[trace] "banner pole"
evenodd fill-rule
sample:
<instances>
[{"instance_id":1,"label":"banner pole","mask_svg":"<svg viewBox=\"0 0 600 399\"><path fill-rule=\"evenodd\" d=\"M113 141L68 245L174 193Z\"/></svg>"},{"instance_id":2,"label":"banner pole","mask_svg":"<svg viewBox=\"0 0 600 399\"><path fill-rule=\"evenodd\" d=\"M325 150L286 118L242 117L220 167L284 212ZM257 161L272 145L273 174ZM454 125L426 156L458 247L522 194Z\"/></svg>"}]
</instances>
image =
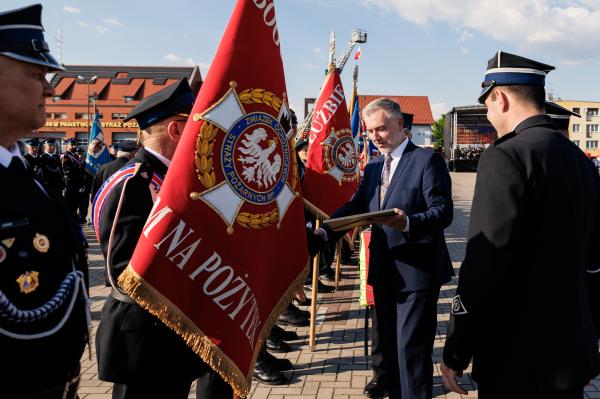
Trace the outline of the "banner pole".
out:
<instances>
[{"instance_id":1,"label":"banner pole","mask_svg":"<svg viewBox=\"0 0 600 399\"><path fill-rule=\"evenodd\" d=\"M336 255L337 253L336 260L335 283L335 289L337 290L339 284L339 280L341 267L342 244L342 239L338 240L338 241L336 245Z\"/></svg>"},{"instance_id":2,"label":"banner pole","mask_svg":"<svg viewBox=\"0 0 600 399\"><path fill-rule=\"evenodd\" d=\"M315 347L315 341L316 319L318 285L319 267L320 252L318 252L313 259L312 280L311 306L310 313L309 347L310 351L314 353ZM320 228L321 222L320 218L316 218L315 230L318 230Z\"/></svg>"}]
</instances>

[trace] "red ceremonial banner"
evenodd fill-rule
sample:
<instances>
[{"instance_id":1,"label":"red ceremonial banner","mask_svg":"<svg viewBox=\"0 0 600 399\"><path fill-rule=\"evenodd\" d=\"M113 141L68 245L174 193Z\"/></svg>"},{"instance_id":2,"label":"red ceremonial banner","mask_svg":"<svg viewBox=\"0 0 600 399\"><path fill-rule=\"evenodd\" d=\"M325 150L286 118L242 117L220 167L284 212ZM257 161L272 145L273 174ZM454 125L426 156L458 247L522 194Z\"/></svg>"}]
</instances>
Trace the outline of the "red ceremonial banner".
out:
<instances>
[{"instance_id":1,"label":"red ceremonial banner","mask_svg":"<svg viewBox=\"0 0 600 399\"><path fill-rule=\"evenodd\" d=\"M300 192L278 31L273 1L238 0L206 79L199 93L160 192L145 226L130 263L118 281L129 295L183 337L187 344L227 381L239 396L246 397L251 385L253 368L260 349L274 323L305 279L308 256L302 198Z\"/></svg>"},{"instance_id":2,"label":"red ceremonial banner","mask_svg":"<svg viewBox=\"0 0 600 399\"><path fill-rule=\"evenodd\" d=\"M328 74L314 109L309 136L308 157L304 179L302 185L302 191L305 202L312 211L321 217L327 218L339 207L349 200L358 187L359 181L358 159L356 146L350 128L350 120L343 88L338 69L334 70Z\"/></svg>"}]
</instances>

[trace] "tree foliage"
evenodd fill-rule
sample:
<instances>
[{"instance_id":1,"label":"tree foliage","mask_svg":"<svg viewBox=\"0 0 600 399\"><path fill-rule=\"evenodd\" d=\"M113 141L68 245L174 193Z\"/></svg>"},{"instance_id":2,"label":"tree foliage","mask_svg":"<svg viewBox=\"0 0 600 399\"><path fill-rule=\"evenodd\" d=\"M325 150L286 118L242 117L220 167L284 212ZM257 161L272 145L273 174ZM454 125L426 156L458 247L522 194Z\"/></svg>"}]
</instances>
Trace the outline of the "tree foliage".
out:
<instances>
[{"instance_id":1,"label":"tree foliage","mask_svg":"<svg viewBox=\"0 0 600 399\"><path fill-rule=\"evenodd\" d=\"M437 149L443 147L444 141L444 132L445 118L445 114L442 114L440 118L433 123L432 128L432 134L434 141L434 148Z\"/></svg>"}]
</instances>

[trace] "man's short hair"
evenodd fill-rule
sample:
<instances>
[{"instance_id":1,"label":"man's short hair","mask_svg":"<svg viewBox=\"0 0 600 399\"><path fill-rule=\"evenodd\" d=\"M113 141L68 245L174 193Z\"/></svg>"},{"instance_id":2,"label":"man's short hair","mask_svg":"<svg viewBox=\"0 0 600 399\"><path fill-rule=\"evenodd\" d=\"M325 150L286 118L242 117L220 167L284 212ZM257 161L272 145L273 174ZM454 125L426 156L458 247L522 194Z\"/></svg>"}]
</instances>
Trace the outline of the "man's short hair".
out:
<instances>
[{"instance_id":1,"label":"man's short hair","mask_svg":"<svg viewBox=\"0 0 600 399\"><path fill-rule=\"evenodd\" d=\"M545 99L546 95L544 86L522 85L511 85L509 86L501 86L503 87L516 97L517 97L522 101L529 104L533 105L537 108L543 110L545 109Z\"/></svg>"},{"instance_id":2,"label":"man's short hair","mask_svg":"<svg viewBox=\"0 0 600 399\"><path fill-rule=\"evenodd\" d=\"M398 103L388 98L380 98L371 102L365 106L362 113L364 118L369 116L373 113L379 110L384 110L387 114L389 116L397 118L399 120L403 119L403 118L400 106Z\"/></svg>"}]
</instances>

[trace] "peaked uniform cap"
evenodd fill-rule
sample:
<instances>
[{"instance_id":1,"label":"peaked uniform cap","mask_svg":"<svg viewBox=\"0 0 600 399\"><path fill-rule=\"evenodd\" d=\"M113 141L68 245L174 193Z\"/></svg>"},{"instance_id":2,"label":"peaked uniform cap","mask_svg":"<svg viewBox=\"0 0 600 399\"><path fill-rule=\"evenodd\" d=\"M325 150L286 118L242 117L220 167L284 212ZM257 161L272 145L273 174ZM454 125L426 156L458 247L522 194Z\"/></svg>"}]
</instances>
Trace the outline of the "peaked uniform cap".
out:
<instances>
[{"instance_id":1,"label":"peaked uniform cap","mask_svg":"<svg viewBox=\"0 0 600 399\"><path fill-rule=\"evenodd\" d=\"M119 142L117 147L118 151L129 152L135 151L138 147L135 141L131 140L124 140L124 141Z\"/></svg>"},{"instance_id":2,"label":"peaked uniform cap","mask_svg":"<svg viewBox=\"0 0 600 399\"><path fill-rule=\"evenodd\" d=\"M477 101L481 104L484 104L486 96L494 86L513 85L545 86L545 76L556 67L539 62L506 52L499 51L489 60L484 79L481 85L483 89Z\"/></svg>"},{"instance_id":3,"label":"peaked uniform cap","mask_svg":"<svg viewBox=\"0 0 600 399\"><path fill-rule=\"evenodd\" d=\"M0 12L0 55L24 62L44 66L51 70L64 70L63 66L50 54L48 45L44 37L44 30L41 22L42 4L37 4L17 9L4 12Z\"/></svg>"},{"instance_id":4,"label":"peaked uniform cap","mask_svg":"<svg viewBox=\"0 0 600 399\"><path fill-rule=\"evenodd\" d=\"M555 102L546 101L545 106L545 113L553 119L568 119L572 116L581 117L581 115L561 106Z\"/></svg>"},{"instance_id":5,"label":"peaked uniform cap","mask_svg":"<svg viewBox=\"0 0 600 399\"><path fill-rule=\"evenodd\" d=\"M33 147L39 147L41 143L40 142L37 138L33 138L26 141L25 142L28 146Z\"/></svg>"},{"instance_id":6,"label":"peaked uniform cap","mask_svg":"<svg viewBox=\"0 0 600 399\"><path fill-rule=\"evenodd\" d=\"M189 85L187 79L183 79L178 82L144 99L135 107L131 111L124 120L136 119L140 128L142 130L167 118L179 114L189 114L193 106L195 100L195 96Z\"/></svg>"},{"instance_id":7,"label":"peaked uniform cap","mask_svg":"<svg viewBox=\"0 0 600 399\"><path fill-rule=\"evenodd\" d=\"M67 145L70 144L76 144L77 140L74 138L70 138L65 140L64 139L63 144Z\"/></svg>"},{"instance_id":8,"label":"peaked uniform cap","mask_svg":"<svg viewBox=\"0 0 600 399\"><path fill-rule=\"evenodd\" d=\"M56 140L54 138L51 138L44 140L44 144L56 144Z\"/></svg>"}]
</instances>

